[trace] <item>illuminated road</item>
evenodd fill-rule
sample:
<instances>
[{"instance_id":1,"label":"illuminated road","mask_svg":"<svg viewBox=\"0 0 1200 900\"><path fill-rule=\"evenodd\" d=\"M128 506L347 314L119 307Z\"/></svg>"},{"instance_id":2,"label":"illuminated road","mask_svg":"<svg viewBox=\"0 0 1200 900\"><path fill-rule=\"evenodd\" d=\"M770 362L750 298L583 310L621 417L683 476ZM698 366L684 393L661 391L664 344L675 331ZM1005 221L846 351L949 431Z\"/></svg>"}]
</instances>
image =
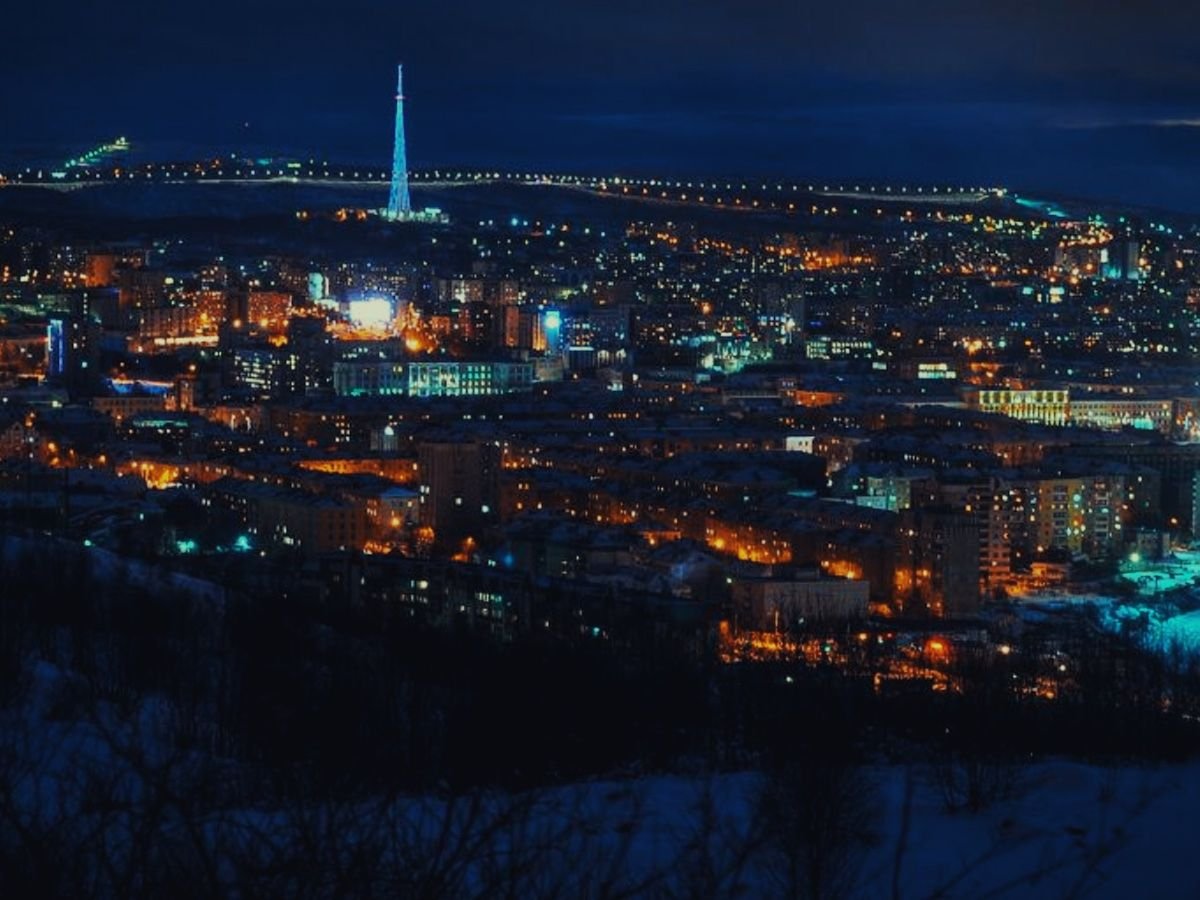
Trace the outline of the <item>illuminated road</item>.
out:
<instances>
[{"instance_id":1,"label":"illuminated road","mask_svg":"<svg viewBox=\"0 0 1200 900\"><path fill-rule=\"evenodd\" d=\"M517 185L568 188L626 199L732 209L786 212L801 211L814 200L877 203L968 205L1006 196L1006 189L993 187L840 185L770 181L748 182L742 181L659 179L521 172L437 170L410 172L410 182L414 187L447 188L500 183ZM388 170L320 163L253 165L214 160L205 162L147 164L134 166L74 167L59 171L31 170L0 174L0 187L36 187L67 192L91 186L133 184L221 184L251 186L284 185L373 189L386 187L391 178Z\"/></svg>"}]
</instances>

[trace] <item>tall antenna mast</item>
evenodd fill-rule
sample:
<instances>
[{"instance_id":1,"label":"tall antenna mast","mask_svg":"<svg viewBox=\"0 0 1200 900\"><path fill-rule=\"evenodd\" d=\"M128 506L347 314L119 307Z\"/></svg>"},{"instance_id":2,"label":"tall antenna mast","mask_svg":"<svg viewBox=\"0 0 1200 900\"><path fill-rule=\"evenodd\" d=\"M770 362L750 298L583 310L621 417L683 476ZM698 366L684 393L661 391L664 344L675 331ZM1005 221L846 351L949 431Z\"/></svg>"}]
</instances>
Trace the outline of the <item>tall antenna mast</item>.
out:
<instances>
[{"instance_id":1,"label":"tall antenna mast","mask_svg":"<svg viewBox=\"0 0 1200 900\"><path fill-rule=\"evenodd\" d=\"M411 213L411 205L409 193L404 122L404 101L402 81L402 65L398 65L397 77L396 104L392 174L387 215L391 220L403 218Z\"/></svg>"}]
</instances>

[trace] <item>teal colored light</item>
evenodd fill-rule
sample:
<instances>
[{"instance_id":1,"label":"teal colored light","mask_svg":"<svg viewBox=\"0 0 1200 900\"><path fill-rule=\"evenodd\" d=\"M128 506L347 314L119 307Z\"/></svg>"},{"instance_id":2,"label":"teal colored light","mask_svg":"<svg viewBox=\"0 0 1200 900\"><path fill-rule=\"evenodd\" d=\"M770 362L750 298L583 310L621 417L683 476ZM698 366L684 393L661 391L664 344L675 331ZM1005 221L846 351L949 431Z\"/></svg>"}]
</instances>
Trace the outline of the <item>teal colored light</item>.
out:
<instances>
[{"instance_id":1,"label":"teal colored light","mask_svg":"<svg viewBox=\"0 0 1200 900\"><path fill-rule=\"evenodd\" d=\"M236 538L233 546L235 551L242 552L246 552L252 549L250 540L248 535L242 534Z\"/></svg>"},{"instance_id":2,"label":"teal colored light","mask_svg":"<svg viewBox=\"0 0 1200 900\"><path fill-rule=\"evenodd\" d=\"M1055 218L1067 218L1068 214L1058 206L1051 202L1013 196L1015 201L1020 206L1035 210L1045 215Z\"/></svg>"},{"instance_id":3,"label":"teal colored light","mask_svg":"<svg viewBox=\"0 0 1200 900\"><path fill-rule=\"evenodd\" d=\"M402 67L398 66L397 77L396 102L393 148L393 163L388 208L388 218L395 220L409 214L411 210L408 179L406 143L405 138L402 72Z\"/></svg>"},{"instance_id":4,"label":"teal colored light","mask_svg":"<svg viewBox=\"0 0 1200 900\"><path fill-rule=\"evenodd\" d=\"M196 541L188 539L190 540L180 540L176 541L177 551L182 554L186 554L195 553L198 548Z\"/></svg>"}]
</instances>

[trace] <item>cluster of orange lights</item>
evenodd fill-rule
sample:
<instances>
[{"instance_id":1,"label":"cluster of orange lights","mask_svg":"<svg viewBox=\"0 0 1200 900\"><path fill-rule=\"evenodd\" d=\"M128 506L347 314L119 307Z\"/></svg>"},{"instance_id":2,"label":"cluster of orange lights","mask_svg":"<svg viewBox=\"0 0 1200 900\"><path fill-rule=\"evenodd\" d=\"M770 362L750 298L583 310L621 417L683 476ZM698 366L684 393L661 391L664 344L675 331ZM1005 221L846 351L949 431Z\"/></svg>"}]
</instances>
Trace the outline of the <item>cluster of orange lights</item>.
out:
<instances>
[{"instance_id":1,"label":"cluster of orange lights","mask_svg":"<svg viewBox=\"0 0 1200 900\"><path fill-rule=\"evenodd\" d=\"M835 577L850 579L861 579L863 575L862 567L848 560L825 560L821 562L821 568L825 573Z\"/></svg>"}]
</instances>

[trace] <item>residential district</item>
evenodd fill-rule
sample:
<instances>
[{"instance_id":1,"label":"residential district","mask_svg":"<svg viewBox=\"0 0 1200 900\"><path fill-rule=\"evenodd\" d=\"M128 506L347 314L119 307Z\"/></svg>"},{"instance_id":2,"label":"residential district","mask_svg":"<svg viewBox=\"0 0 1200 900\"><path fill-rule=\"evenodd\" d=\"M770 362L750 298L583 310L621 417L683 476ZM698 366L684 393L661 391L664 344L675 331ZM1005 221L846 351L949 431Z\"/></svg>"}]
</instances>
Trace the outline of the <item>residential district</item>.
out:
<instances>
[{"instance_id":1,"label":"residential district","mask_svg":"<svg viewBox=\"0 0 1200 900\"><path fill-rule=\"evenodd\" d=\"M508 639L534 631L619 644L651 634L733 660L792 654L843 663L856 644L879 647L881 678L920 677L945 686L939 667L964 645L1007 652L1003 629L1068 616L1071 596L1159 597L1188 610L1186 548L1200 528L1200 231L1146 214L1070 210L992 190L927 190L607 179L437 175L493 200L418 221L386 221L363 209L299 207L260 226L239 219L205 227L121 226L86 217L0 215L0 511L10 532L46 536L240 588L283 564L319 596L449 627L466 624ZM1019 612L1036 601L1041 619Z\"/></svg>"}]
</instances>

